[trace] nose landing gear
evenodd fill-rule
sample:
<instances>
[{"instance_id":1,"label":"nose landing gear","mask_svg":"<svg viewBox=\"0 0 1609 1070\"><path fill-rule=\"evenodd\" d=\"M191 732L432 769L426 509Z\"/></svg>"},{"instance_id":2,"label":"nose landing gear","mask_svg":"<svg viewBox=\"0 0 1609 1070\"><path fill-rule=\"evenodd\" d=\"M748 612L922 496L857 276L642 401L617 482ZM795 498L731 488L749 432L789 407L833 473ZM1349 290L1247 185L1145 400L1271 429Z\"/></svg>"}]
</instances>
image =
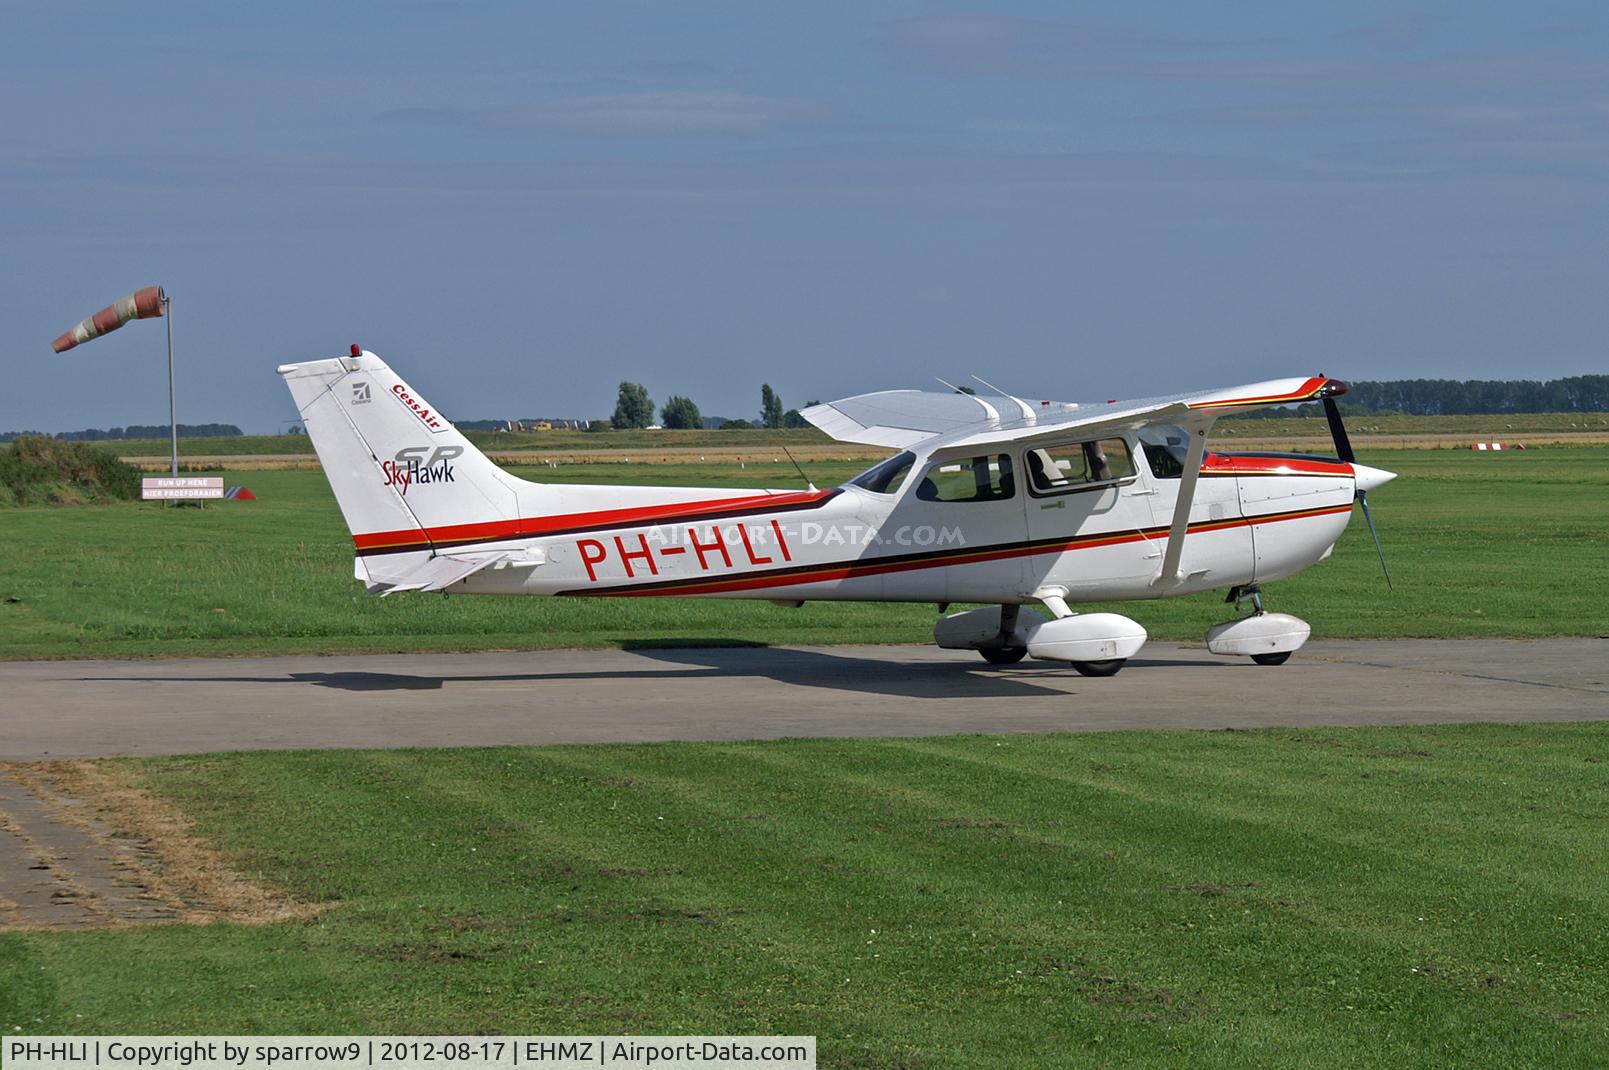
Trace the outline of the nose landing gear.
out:
<instances>
[{"instance_id":1,"label":"nose landing gear","mask_svg":"<svg viewBox=\"0 0 1609 1070\"><path fill-rule=\"evenodd\" d=\"M1288 614L1265 612L1260 592L1256 585L1231 588L1226 601L1238 608L1243 601L1251 601L1253 614L1214 626L1207 633L1207 648L1215 654L1249 656L1256 664L1271 666L1283 664L1310 636L1311 628L1305 621Z\"/></svg>"}]
</instances>

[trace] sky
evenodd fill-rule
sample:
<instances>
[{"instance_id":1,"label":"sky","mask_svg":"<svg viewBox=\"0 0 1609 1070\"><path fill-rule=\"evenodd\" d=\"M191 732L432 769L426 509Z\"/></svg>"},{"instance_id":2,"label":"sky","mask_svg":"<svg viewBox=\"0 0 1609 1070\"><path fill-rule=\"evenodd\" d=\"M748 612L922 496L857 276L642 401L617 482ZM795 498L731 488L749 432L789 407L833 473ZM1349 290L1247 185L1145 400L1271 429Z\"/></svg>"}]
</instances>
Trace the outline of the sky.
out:
<instances>
[{"instance_id":1,"label":"sky","mask_svg":"<svg viewBox=\"0 0 1609 1070\"><path fill-rule=\"evenodd\" d=\"M607 416L622 378L695 399L705 414L754 417L765 381L789 404L978 375L1013 394L1058 399L1133 397L1322 372L1342 378L1540 378L1609 372L1609 11L1600 4L1169 4L667 3L324 2L119 4L63 0L0 11L0 362L0 432L167 422L162 324L141 322L58 357L49 342L82 318L142 285L163 284L172 299L180 419L278 432L296 419L276 365L343 354L354 341L378 353L448 417Z\"/></svg>"}]
</instances>

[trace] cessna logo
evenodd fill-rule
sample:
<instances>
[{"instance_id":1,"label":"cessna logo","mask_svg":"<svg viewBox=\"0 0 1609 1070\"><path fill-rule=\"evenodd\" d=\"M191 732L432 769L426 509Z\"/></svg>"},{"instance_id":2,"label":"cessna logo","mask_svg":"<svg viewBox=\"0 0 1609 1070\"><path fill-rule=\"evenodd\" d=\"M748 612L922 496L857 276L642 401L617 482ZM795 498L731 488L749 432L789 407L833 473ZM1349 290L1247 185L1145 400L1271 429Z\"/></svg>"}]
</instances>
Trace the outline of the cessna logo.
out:
<instances>
[{"instance_id":1,"label":"cessna logo","mask_svg":"<svg viewBox=\"0 0 1609 1070\"><path fill-rule=\"evenodd\" d=\"M354 382L352 385L352 404L357 405L370 403L371 399L371 391L369 382Z\"/></svg>"},{"instance_id":2,"label":"cessna logo","mask_svg":"<svg viewBox=\"0 0 1609 1070\"><path fill-rule=\"evenodd\" d=\"M412 396L403 384L397 383L391 389L392 394L403 404L433 433L439 433L448 427L431 409Z\"/></svg>"},{"instance_id":3,"label":"cessna logo","mask_svg":"<svg viewBox=\"0 0 1609 1070\"><path fill-rule=\"evenodd\" d=\"M381 462L386 487L397 487L400 494L406 496L410 486L417 484L455 483L454 467L450 462L463 454L464 448L456 446L444 446L436 447L420 446L400 449L395 455L395 459Z\"/></svg>"}]
</instances>

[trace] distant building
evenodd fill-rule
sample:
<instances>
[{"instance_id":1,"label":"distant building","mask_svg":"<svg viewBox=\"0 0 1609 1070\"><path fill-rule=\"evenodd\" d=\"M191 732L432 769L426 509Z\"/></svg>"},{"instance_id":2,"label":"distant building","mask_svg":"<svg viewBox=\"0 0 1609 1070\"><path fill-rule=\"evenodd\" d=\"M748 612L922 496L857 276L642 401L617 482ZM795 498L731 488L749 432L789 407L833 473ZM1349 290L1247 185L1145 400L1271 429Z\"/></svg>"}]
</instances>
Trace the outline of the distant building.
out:
<instances>
[{"instance_id":1,"label":"distant building","mask_svg":"<svg viewBox=\"0 0 1609 1070\"><path fill-rule=\"evenodd\" d=\"M538 418L454 421L459 430L501 432L535 432L553 430L584 430L589 422L585 419L565 418Z\"/></svg>"}]
</instances>

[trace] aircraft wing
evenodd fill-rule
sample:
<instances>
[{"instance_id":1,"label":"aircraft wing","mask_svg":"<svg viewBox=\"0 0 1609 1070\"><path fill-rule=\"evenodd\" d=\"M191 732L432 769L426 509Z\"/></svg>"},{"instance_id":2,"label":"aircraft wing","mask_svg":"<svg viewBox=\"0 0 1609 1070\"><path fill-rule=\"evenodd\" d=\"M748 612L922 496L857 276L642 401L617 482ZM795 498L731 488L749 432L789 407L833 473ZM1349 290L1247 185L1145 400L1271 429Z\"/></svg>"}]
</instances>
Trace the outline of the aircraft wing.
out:
<instances>
[{"instance_id":1,"label":"aircraft wing","mask_svg":"<svg viewBox=\"0 0 1609 1070\"><path fill-rule=\"evenodd\" d=\"M1345 384L1321 376L1274 380L1237 387L1145 399L1099 403L1031 402L1011 397L916 391L890 391L868 394L807 408L800 414L836 440L903 449L942 435L944 449L1039 439L1075 430L1096 434L1166 423L1193 423L1256 408L1304 401L1345 393Z\"/></svg>"},{"instance_id":2,"label":"aircraft wing","mask_svg":"<svg viewBox=\"0 0 1609 1070\"><path fill-rule=\"evenodd\" d=\"M838 441L903 449L937 435L947 434L972 425L997 426L1002 420L1019 421L1025 418L1018 400L999 396L983 396L952 392L897 390L865 394L801 409L801 416Z\"/></svg>"}]
</instances>

